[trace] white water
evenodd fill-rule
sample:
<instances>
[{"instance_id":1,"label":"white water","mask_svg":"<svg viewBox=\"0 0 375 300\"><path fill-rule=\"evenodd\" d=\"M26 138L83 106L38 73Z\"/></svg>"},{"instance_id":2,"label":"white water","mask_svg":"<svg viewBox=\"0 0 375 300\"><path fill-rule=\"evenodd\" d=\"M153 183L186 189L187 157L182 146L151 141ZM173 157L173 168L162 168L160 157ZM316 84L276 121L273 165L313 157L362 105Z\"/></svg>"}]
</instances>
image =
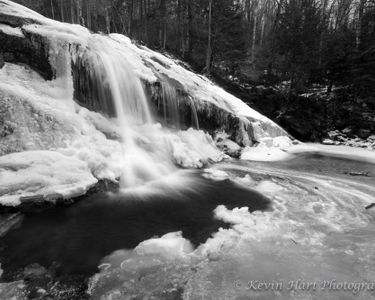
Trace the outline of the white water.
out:
<instances>
[{"instance_id":1,"label":"white water","mask_svg":"<svg viewBox=\"0 0 375 300\"><path fill-rule=\"evenodd\" d=\"M153 125L153 120L151 110L141 81L137 75L133 70L126 54L117 43L107 37L93 34L89 40L89 58L90 66L93 70L94 75L98 77L96 82L102 82L102 85L98 87L101 91L100 95L109 95L105 91L110 91L110 99L101 99L101 101L113 101L120 130L123 146L124 165L120 183L120 188L127 188L139 186L147 182L159 179L176 171L176 168L170 158L168 152L167 145L158 145L153 142L163 135L161 128ZM173 109L177 112L177 108Z\"/></svg>"}]
</instances>

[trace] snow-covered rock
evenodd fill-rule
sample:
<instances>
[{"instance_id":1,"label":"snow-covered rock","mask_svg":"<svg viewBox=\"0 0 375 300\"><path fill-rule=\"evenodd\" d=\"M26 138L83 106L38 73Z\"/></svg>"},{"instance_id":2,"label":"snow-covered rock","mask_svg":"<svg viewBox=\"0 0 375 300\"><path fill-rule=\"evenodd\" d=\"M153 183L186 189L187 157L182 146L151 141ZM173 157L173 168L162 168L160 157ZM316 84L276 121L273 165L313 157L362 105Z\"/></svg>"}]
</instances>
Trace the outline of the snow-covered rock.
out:
<instances>
[{"instance_id":1,"label":"snow-covered rock","mask_svg":"<svg viewBox=\"0 0 375 300\"><path fill-rule=\"evenodd\" d=\"M256 141L259 136L268 136L273 137L287 134L280 127L264 116L252 109L239 99L228 93L203 76L194 73L183 67L179 61L166 56L142 46L138 46L125 36L118 34L112 34L106 38L102 36L90 34L88 30L78 25L67 24L48 19L26 8L7 0L3 0L0 4L1 10L0 23L12 18L18 19L16 23L10 25L21 27L21 32L26 35L26 39L41 42L47 51L52 69L56 74L56 60L61 54L59 49L68 44L72 57L73 75L76 99L87 105L93 104L95 96L90 90L89 85L90 80L95 87L90 69L90 51L99 43L102 49L104 46L103 39L108 47L113 50L118 49L128 58L129 65L141 79L150 84L160 81L165 82L173 82L174 86L188 96L185 99L190 107L192 101L201 118L207 117L208 122L202 122L202 129L210 130L212 126L232 130L231 136L241 135L237 139L245 145L251 145L242 135L251 134L250 138ZM8 28L4 31L12 34L20 29ZM45 66L41 66L39 70L47 71ZM235 122L230 123L228 118L233 118ZM37 71L39 66L33 66Z\"/></svg>"},{"instance_id":2,"label":"snow-covered rock","mask_svg":"<svg viewBox=\"0 0 375 300\"><path fill-rule=\"evenodd\" d=\"M47 202L50 195L58 194L62 197L72 197L84 194L92 186L97 183L97 179L93 176L85 163L75 158L66 156L55 151L25 151L2 156L0 158L0 179L1 183L0 190L0 200L2 205L13 206L20 205L23 197L41 195Z\"/></svg>"},{"instance_id":3,"label":"snow-covered rock","mask_svg":"<svg viewBox=\"0 0 375 300\"><path fill-rule=\"evenodd\" d=\"M170 162L188 168L201 168L209 162L217 162L227 157L216 146L211 136L216 132L224 132L228 137L219 143L221 150L237 157L241 146L266 145L264 141L269 140L273 147L279 147L276 142L280 136L290 141L285 131L270 120L249 107L239 99L228 93L205 77L192 72L177 60L133 43L129 38L118 34L104 35L92 34L82 26L62 23L48 19L22 6L7 0L0 0L0 50L6 63L0 70L0 162L0 205L18 205L23 197L36 197L41 195L48 200L49 195L60 194L65 198L73 197L84 193L100 179L117 180L123 173L123 169L127 164L136 171L140 163L151 169L153 163L155 170L166 169L165 159L169 156ZM106 62L94 59L98 56L111 60L111 53L116 53L116 57L122 60L120 66L127 69L143 83L143 89L153 94L158 86L167 88L171 99L183 124L182 129L192 126L203 130L178 130L165 128L155 123L131 128L135 148L150 155L136 155L132 161L124 161L123 127L117 119L113 117L113 93L104 77L109 75L99 67ZM152 108L166 119L166 110L171 108L151 100ZM167 103L167 96L165 91L161 102ZM106 114L99 114L88 109L94 109Z\"/></svg>"}]
</instances>

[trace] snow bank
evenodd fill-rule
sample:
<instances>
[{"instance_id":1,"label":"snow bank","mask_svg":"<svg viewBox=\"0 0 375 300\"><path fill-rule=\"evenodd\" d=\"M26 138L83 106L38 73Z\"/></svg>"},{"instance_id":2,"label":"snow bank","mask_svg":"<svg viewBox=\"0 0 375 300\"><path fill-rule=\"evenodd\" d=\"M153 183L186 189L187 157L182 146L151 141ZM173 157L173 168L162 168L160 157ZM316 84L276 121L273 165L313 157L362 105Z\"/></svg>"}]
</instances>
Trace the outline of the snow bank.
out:
<instances>
[{"instance_id":1,"label":"snow bank","mask_svg":"<svg viewBox=\"0 0 375 300\"><path fill-rule=\"evenodd\" d=\"M7 0L1 0L1 14L6 15L13 16L25 19L30 21L39 23L40 24L50 24L57 23L57 22L47 18L36 12L21 5L11 1Z\"/></svg>"},{"instance_id":2,"label":"snow bank","mask_svg":"<svg viewBox=\"0 0 375 300\"><path fill-rule=\"evenodd\" d=\"M57 152L47 151L26 151L24 152L11 154L0 157L0 179L1 183L0 190L0 203L3 205L9 205L14 206L20 204L20 197L41 195L45 197L54 194L59 194L65 197L71 197L84 194L92 186L97 183L97 179L93 176L85 163L73 157L66 156Z\"/></svg>"},{"instance_id":3,"label":"snow bank","mask_svg":"<svg viewBox=\"0 0 375 300\"><path fill-rule=\"evenodd\" d=\"M292 146L292 142L288 137L284 136L273 138L266 137L261 139L259 144L254 147L246 147L242 150L240 158L242 160L265 161L276 161L288 159L294 157L288 151Z\"/></svg>"},{"instance_id":4,"label":"snow bank","mask_svg":"<svg viewBox=\"0 0 375 300\"><path fill-rule=\"evenodd\" d=\"M222 181L229 178L229 174L224 171L211 168L207 169L204 169L204 171L202 175L203 177L217 181Z\"/></svg>"},{"instance_id":5,"label":"snow bank","mask_svg":"<svg viewBox=\"0 0 375 300\"><path fill-rule=\"evenodd\" d=\"M335 145L328 145L309 143L305 143L307 144L302 144L291 147L286 151L291 154L310 153L316 153L341 158L363 161L371 163L375 163L375 152L367 149L350 147L351 146Z\"/></svg>"},{"instance_id":6,"label":"snow bank","mask_svg":"<svg viewBox=\"0 0 375 300\"><path fill-rule=\"evenodd\" d=\"M20 28L19 27L15 28L5 24L0 24L0 31L8 35L12 35L18 37L23 38L25 37Z\"/></svg>"},{"instance_id":7,"label":"snow bank","mask_svg":"<svg viewBox=\"0 0 375 300\"><path fill-rule=\"evenodd\" d=\"M134 250L137 254L142 255L158 255L167 259L184 259L188 255L193 252L193 247L191 243L182 237L182 232L172 232L166 234L159 238L154 238L141 242Z\"/></svg>"},{"instance_id":8,"label":"snow bank","mask_svg":"<svg viewBox=\"0 0 375 300\"><path fill-rule=\"evenodd\" d=\"M185 131L179 131L177 135L178 139L173 137L171 140L173 156L177 164L183 167L188 168L200 168L204 166L207 162L217 162L221 161L225 158L227 158L227 156L217 149L214 143L212 138L209 134L191 128Z\"/></svg>"},{"instance_id":9,"label":"snow bank","mask_svg":"<svg viewBox=\"0 0 375 300\"><path fill-rule=\"evenodd\" d=\"M20 197L40 195L46 196L57 193L67 198L83 194L99 179L107 178L115 181L121 174L122 150L120 142L113 140L108 140L100 130L111 132L116 132L116 125L103 117L99 118L96 113L90 112L74 103L71 97L72 92L65 90L66 84L61 79L49 82L43 79L33 71L25 67L10 64L6 64L0 71L0 88L1 100L4 110L0 109L2 120L8 129L7 133L0 139L0 151L4 154L16 151L26 151L0 156L1 163L0 168L0 203L4 205L16 205L20 203Z\"/></svg>"}]
</instances>

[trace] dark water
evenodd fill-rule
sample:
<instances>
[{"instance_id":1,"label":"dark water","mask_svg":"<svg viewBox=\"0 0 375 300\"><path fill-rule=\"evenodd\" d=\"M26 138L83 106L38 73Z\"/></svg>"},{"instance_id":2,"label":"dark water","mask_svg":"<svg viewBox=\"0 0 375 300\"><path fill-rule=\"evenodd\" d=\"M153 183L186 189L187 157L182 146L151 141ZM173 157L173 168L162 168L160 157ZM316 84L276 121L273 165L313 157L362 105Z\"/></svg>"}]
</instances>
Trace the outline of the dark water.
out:
<instances>
[{"instance_id":1,"label":"dark water","mask_svg":"<svg viewBox=\"0 0 375 300\"><path fill-rule=\"evenodd\" d=\"M250 211L268 209L269 202L265 197L254 191L243 189L227 181L216 182L202 178L199 174L195 174L199 182L199 189L168 195L149 197L145 200L143 197L119 195L115 196L104 193L84 197L78 203L66 208L56 208L36 214L27 214L19 227L8 232L1 240L0 255L5 277L9 277L17 271L32 263L37 263L47 268L54 264L57 268L57 275L84 275L89 276L97 271L97 267L103 257L119 249L132 249L144 240L175 231L182 231L184 237L188 239L196 246L204 242L220 227L228 227L228 225L213 218L213 211L220 203L230 208L248 206Z\"/></svg>"}]
</instances>

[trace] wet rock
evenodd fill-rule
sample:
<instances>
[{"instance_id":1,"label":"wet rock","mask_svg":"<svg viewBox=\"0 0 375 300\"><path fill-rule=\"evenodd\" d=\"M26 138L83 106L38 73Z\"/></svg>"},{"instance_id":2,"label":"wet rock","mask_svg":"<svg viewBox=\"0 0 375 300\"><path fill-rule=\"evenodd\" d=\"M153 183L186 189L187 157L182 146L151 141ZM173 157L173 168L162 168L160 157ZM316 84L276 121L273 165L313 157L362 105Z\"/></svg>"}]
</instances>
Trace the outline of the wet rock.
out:
<instances>
[{"instance_id":1,"label":"wet rock","mask_svg":"<svg viewBox=\"0 0 375 300\"><path fill-rule=\"evenodd\" d=\"M330 131L327 133L328 137L332 140L336 139L342 134L337 130L333 130L335 131Z\"/></svg>"},{"instance_id":2,"label":"wet rock","mask_svg":"<svg viewBox=\"0 0 375 300\"><path fill-rule=\"evenodd\" d=\"M49 62L49 43L45 38L41 36L23 29L22 28L23 36L7 34L1 31L0 32L0 53L2 53L3 61L13 63L21 63L26 64L38 72L41 76L47 80L51 80L53 77L53 73L52 68ZM0 24L3 23L8 24L4 20L0 13Z\"/></svg>"},{"instance_id":3,"label":"wet rock","mask_svg":"<svg viewBox=\"0 0 375 300\"><path fill-rule=\"evenodd\" d=\"M232 157L238 158L240 156L242 148L236 143L229 139L218 136L215 138L215 142L216 146L226 154Z\"/></svg>"},{"instance_id":4,"label":"wet rock","mask_svg":"<svg viewBox=\"0 0 375 300\"><path fill-rule=\"evenodd\" d=\"M363 139L367 139L371 134L371 130L367 129L362 129L364 128L357 130L356 132L359 137Z\"/></svg>"},{"instance_id":5,"label":"wet rock","mask_svg":"<svg viewBox=\"0 0 375 300\"><path fill-rule=\"evenodd\" d=\"M36 263L26 266L23 272L23 276L26 278L33 278L42 277L46 275L47 275L47 270L42 266Z\"/></svg>"},{"instance_id":6,"label":"wet rock","mask_svg":"<svg viewBox=\"0 0 375 300\"><path fill-rule=\"evenodd\" d=\"M353 129L351 127L347 127L345 128L341 131L343 134L344 134L348 136L352 136L353 134Z\"/></svg>"},{"instance_id":7,"label":"wet rock","mask_svg":"<svg viewBox=\"0 0 375 300\"><path fill-rule=\"evenodd\" d=\"M345 172L343 173L349 175L354 176L361 176L370 177L369 172L354 172L350 171L352 172Z\"/></svg>"},{"instance_id":8,"label":"wet rock","mask_svg":"<svg viewBox=\"0 0 375 300\"><path fill-rule=\"evenodd\" d=\"M32 196L20 197L20 201L21 203L18 207L18 209L22 212L36 212L41 211L45 209L50 208L54 206L54 202L53 201L49 201L43 196L45 195L34 195Z\"/></svg>"}]
</instances>

